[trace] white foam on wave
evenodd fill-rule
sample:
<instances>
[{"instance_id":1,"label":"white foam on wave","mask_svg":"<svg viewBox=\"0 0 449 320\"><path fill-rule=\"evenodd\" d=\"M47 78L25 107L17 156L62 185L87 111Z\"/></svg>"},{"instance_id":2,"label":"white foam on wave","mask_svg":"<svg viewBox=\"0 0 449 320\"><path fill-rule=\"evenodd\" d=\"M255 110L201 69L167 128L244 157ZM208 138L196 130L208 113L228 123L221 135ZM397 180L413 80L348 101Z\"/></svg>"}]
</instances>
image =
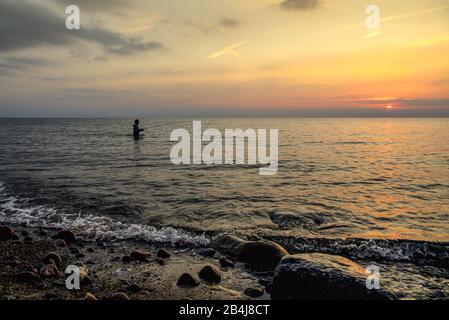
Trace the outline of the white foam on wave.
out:
<instances>
[{"instance_id":1,"label":"white foam on wave","mask_svg":"<svg viewBox=\"0 0 449 320\"><path fill-rule=\"evenodd\" d=\"M146 241L152 243L179 245L205 246L209 243L209 239L204 235L193 235L183 230L179 230L171 227L157 228L146 225L124 223L105 216L100 216L64 213L48 207L27 205L27 199L19 199L13 196L8 196L5 192L5 185L0 181L0 223L7 223L13 225L24 225L30 227L38 227L52 229L69 229L74 231L78 236L87 241L114 241L133 240Z\"/></svg>"}]
</instances>

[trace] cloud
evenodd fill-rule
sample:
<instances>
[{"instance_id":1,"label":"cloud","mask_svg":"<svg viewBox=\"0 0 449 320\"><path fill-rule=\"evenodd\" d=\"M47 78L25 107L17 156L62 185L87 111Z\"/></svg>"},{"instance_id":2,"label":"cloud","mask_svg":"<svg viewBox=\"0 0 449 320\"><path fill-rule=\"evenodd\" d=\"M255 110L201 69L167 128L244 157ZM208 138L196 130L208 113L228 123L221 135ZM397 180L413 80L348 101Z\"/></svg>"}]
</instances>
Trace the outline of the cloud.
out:
<instances>
[{"instance_id":1,"label":"cloud","mask_svg":"<svg viewBox=\"0 0 449 320\"><path fill-rule=\"evenodd\" d=\"M0 76L12 76L16 75L18 71L26 70L30 67L41 66L49 66L55 64L45 59L31 58L7 57L3 57L5 58L0 59Z\"/></svg>"},{"instance_id":2,"label":"cloud","mask_svg":"<svg viewBox=\"0 0 449 320\"><path fill-rule=\"evenodd\" d=\"M319 0L284 0L280 5L282 6L281 7L287 10L294 10L301 11L314 9L320 6L320 4Z\"/></svg>"},{"instance_id":3,"label":"cloud","mask_svg":"<svg viewBox=\"0 0 449 320\"><path fill-rule=\"evenodd\" d=\"M52 0L56 3L65 6L73 5L77 5L81 10L85 10L90 12L103 11L107 11L116 10L117 8L121 8L130 4L130 0Z\"/></svg>"},{"instance_id":4,"label":"cloud","mask_svg":"<svg viewBox=\"0 0 449 320\"><path fill-rule=\"evenodd\" d=\"M69 46L78 44L84 41L92 42L101 46L105 52L120 55L126 55L153 50L160 49L164 47L162 43L153 41L146 42L138 38L128 38L118 33L98 28L93 28L81 27L81 30L76 30L70 31L65 28L65 15L59 16L53 13L47 8L21 0L3 0L0 4L0 53L46 46Z\"/></svg>"},{"instance_id":5,"label":"cloud","mask_svg":"<svg viewBox=\"0 0 449 320\"><path fill-rule=\"evenodd\" d=\"M228 28L233 27L237 27L241 24L240 23L239 21L234 19L224 17L220 22L220 25L223 27Z\"/></svg>"}]
</instances>

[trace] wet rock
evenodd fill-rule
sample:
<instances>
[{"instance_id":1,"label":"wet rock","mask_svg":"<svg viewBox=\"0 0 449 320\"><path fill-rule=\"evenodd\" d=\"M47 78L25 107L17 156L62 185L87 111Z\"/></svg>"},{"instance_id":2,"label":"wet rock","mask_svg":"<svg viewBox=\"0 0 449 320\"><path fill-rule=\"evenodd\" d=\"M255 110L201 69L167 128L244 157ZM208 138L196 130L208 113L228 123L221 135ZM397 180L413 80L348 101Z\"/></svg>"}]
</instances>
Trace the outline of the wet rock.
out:
<instances>
[{"instance_id":1,"label":"wet rock","mask_svg":"<svg viewBox=\"0 0 449 320\"><path fill-rule=\"evenodd\" d=\"M232 267L236 266L235 265L235 262L226 257L220 257L219 260L220 265L225 268Z\"/></svg>"},{"instance_id":2,"label":"wet rock","mask_svg":"<svg viewBox=\"0 0 449 320\"><path fill-rule=\"evenodd\" d=\"M62 259L58 254L54 252L51 252L46 255L46 256L42 258L42 261L47 264L55 264L58 268L62 266Z\"/></svg>"},{"instance_id":3,"label":"wet rock","mask_svg":"<svg viewBox=\"0 0 449 320\"><path fill-rule=\"evenodd\" d=\"M161 258L157 258L156 261L159 265L164 266L166 264L165 260Z\"/></svg>"},{"instance_id":4,"label":"wet rock","mask_svg":"<svg viewBox=\"0 0 449 320\"><path fill-rule=\"evenodd\" d=\"M137 293L143 290L142 289L139 285L138 285L134 283L135 284L131 284L126 287L126 291L133 293Z\"/></svg>"},{"instance_id":5,"label":"wet rock","mask_svg":"<svg viewBox=\"0 0 449 320\"><path fill-rule=\"evenodd\" d=\"M32 243L33 239L33 238L28 236L24 238L24 242L27 243Z\"/></svg>"},{"instance_id":6,"label":"wet rock","mask_svg":"<svg viewBox=\"0 0 449 320\"><path fill-rule=\"evenodd\" d=\"M19 238L15 231L11 228L7 226L1 225L0 228L0 241L16 240L20 239Z\"/></svg>"},{"instance_id":7,"label":"wet rock","mask_svg":"<svg viewBox=\"0 0 449 320\"><path fill-rule=\"evenodd\" d=\"M201 255L205 257L213 257L215 255L216 251L212 248L204 248L206 249L201 249L197 252Z\"/></svg>"},{"instance_id":8,"label":"wet rock","mask_svg":"<svg viewBox=\"0 0 449 320\"><path fill-rule=\"evenodd\" d=\"M136 250L132 252L131 255L130 255L133 260L142 262L146 262L148 261L147 258L148 258L152 255L149 252L141 250Z\"/></svg>"},{"instance_id":9,"label":"wet rock","mask_svg":"<svg viewBox=\"0 0 449 320\"><path fill-rule=\"evenodd\" d=\"M268 278L263 278L259 279L259 284L262 284L260 285L265 286L269 284L272 284L272 280Z\"/></svg>"},{"instance_id":10,"label":"wet rock","mask_svg":"<svg viewBox=\"0 0 449 320\"><path fill-rule=\"evenodd\" d=\"M211 265L207 265L203 267L199 273L199 278L210 284L217 284L221 282L221 276L220 272L215 266Z\"/></svg>"},{"instance_id":11,"label":"wet rock","mask_svg":"<svg viewBox=\"0 0 449 320\"><path fill-rule=\"evenodd\" d=\"M88 268L84 267L79 267L79 269L80 283L83 285L88 285L92 283L92 280L89 275L89 271Z\"/></svg>"},{"instance_id":12,"label":"wet rock","mask_svg":"<svg viewBox=\"0 0 449 320\"><path fill-rule=\"evenodd\" d=\"M88 291L85 295L84 300L89 301L97 301L98 299L95 295L89 292Z\"/></svg>"},{"instance_id":13,"label":"wet rock","mask_svg":"<svg viewBox=\"0 0 449 320\"><path fill-rule=\"evenodd\" d=\"M94 249L93 248L89 248L88 247L87 252L92 253L94 252Z\"/></svg>"},{"instance_id":14,"label":"wet rock","mask_svg":"<svg viewBox=\"0 0 449 320\"><path fill-rule=\"evenodd\" d=\"M177 285L181 287L195 287L199 285L199 280L187 273L185 273L181 275L177 282Z\"/></svg>"},{"instance_id":15,"label":"wet rock","mask_svg":"<svg viewBox=\"0 0 449 320\"><path fill-rule=\"evenodd\" d=\"M48 265L44 265L39 271L40 276L45 279L54 278L58 276L59 276L59 271L55 264L46 264Z\"/></svg>"},{"instance_id":16,"label":"wet rock","mask_svg":"<svg viewBox=\"0 0 449 320\"><path fill-rule=\"evenodd\" d=\"M41 277L36 273L27 271L23 271L25 272L20 272L17 276L17 280L22 283L33 284L41 283L42 281Z\"/></svg>"},{"instance_id":17,"label":"wet rock","mask_svg":"<svg viewBox=\"0 0 449 320\"><path fill-rule=\"evenodd\" d=\"M56 239L53 241L53 245L60 248L65 248L67 245L66 241L62 239Z\"/></svg>"},{"instance_id":18,"label":"wet rock","mask_svg":"<svg viewBox=\"0 0 449 320\"><path fill-rule=\"evenodd\" d=\"M364 268L352 261L343 257L316 253L310 254L299 254L284 257L276 269L272 287L271 297L275 300L288 300L292 299L297 300L388 300L395 299L393 295L383 290L368 290L366 286L367 275Z\"/></svg>"},{"instance_id":19,"label":"wet rock","mask_svg":"<svg viewBox=\"0 0 449 320\"><path fill-rule=\"evenodd\" d=\"M71 243L76 241L76 239L75 235L72 231L68 230L61 230L54 235L53 234L52 239L59 239L63 240L67 243Z\"/></svg>"},{"instance_id":20,"label":"wet rock","mask_svg":"<svg viewBox=\"0 0 449 320\"><path fill-rule=\"evenodd\" d=\"M244 291L245 295L246 295L252 298L256 298L260 297L264 294L264 290L263 288L255 287L252 287L248 288Z\"/></svg>"},{"instance_id":21,"label":"wet rock","mask_svg":"<svg viewBox=\"0 0 449 320\"><path fill-rule=\"evenodd\" d=\"M129 298L127 294L122 292L112 293L108 298L108 300L122 301L126 301L130 299Z\"/></svg>"},{"instance_id":22,"label":"wet rock","mask_svg":"<svg viewBox=\"0 0 449 320\"><path fill-rule=\"evenodd\" d=\"M171 256L170 252L164 249L162 249L158 251L157 256L158 257L164 259L170 258Z\"/></svg>"},{"instance_id":23,"label":"wet rock","mask_svg":"<svg viewBox=\"0 0 449 320\"><path fill-rule=\"evenodd\" d=\"M260 270L274 270L284 255L288 255L288 252L281 246L273 242L265 240L255 241L246 241L234 236L226 235L214 240L211 245L217 250L226 254L234 257L250 265L255 269Z\"/></svg>"}]
</instances>

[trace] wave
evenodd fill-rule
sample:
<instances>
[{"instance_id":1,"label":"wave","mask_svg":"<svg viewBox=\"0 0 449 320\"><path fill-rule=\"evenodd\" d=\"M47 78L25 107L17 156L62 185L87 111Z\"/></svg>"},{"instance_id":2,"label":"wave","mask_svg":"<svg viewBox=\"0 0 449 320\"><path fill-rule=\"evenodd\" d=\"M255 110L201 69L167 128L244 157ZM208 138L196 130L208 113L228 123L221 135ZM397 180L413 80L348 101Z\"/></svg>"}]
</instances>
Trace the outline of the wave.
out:
<instances>
[{"instance_id":1,"label":"wave","mask_svg":"<svg viewBox=\"0 0 449 320\"><path fill-rule=\"evenodd\" d=\"M156 228L152 226L137 224L124 223L105 216L97 216L90 214L83 215L82 213L74 214L67 213L43 206L37 206L29 205L27 199L20 199L7 194L5 185L0 181L0 223L5 223L13 225L20 225L30 227L52 229L68 229L72 230L82 239L86 241L115 241L132 240L145 241L151 243L201 247L209 245L209 239L204 235L195 235L188 232L170 227Z\"/></svg>"},{"instance_id":2,"label":"wave","mask_svg":"<svg viewBox=\"0 0 449 320\"><path fill-rule=\"evenodd\" d=\"M264 236L268 239L278 243L287 248L290 253L304 253L317 252L344 256L356 260L389 261L402 262L406 262L418 264L422 262L439 267L449 268L449 242L443 242L416 241L410 240L370 239L353 238L343 239L313 238L304 238L277 236Z\"/></svg>"}]
</instances>

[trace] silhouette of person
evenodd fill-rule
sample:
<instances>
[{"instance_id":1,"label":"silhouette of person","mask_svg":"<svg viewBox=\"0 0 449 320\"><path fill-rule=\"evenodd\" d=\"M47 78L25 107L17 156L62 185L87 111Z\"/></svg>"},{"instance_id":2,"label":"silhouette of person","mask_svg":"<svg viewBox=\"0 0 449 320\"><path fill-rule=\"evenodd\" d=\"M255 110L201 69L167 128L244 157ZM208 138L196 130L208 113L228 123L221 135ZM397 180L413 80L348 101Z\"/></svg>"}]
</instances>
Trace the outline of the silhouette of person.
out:
<instances>
[{"instance_id":1,"label":"silhouette of person","mask_svg":"<svg viewBox=\"0 0 449 320\"><path fill-rule=\"evenodd\" d=\"M144 129L140 129L139 126L140 121L137 119L136 119L133 126L133 133L134 139L139 140L141 136L141 134L140 133L144 131Z\"/></svg>"}]
</instances>

